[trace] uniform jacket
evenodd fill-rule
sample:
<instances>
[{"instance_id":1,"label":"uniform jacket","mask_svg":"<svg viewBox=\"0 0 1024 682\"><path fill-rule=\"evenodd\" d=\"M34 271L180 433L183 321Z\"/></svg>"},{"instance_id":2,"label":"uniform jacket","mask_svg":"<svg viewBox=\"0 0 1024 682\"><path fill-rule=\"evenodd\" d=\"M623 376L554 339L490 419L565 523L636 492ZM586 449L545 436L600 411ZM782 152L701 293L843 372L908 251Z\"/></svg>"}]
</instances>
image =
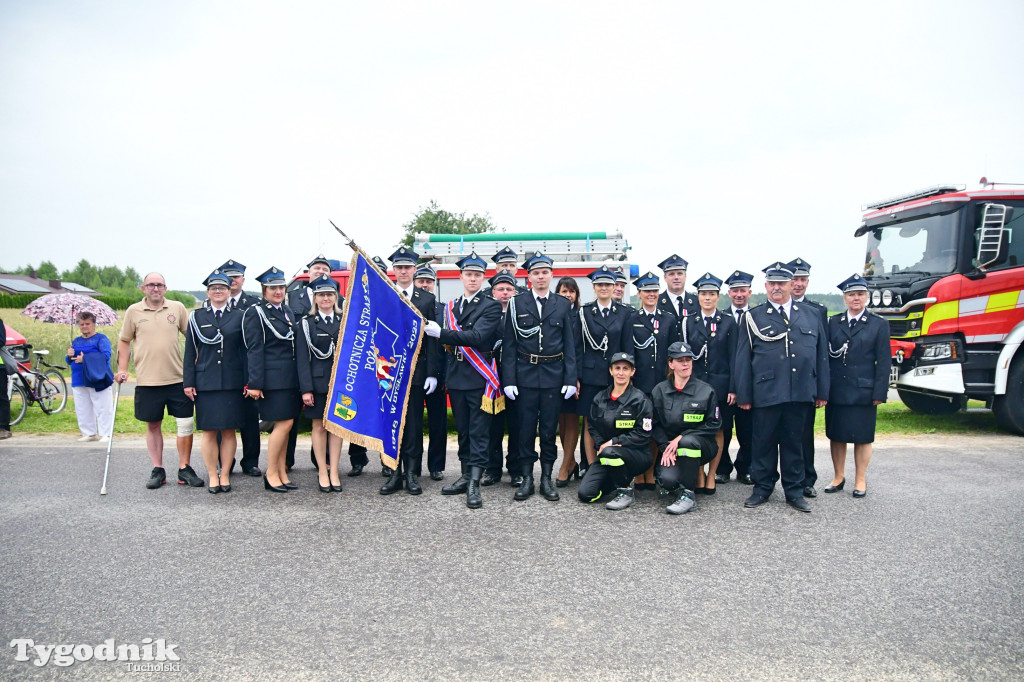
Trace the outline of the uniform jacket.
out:
<instances>
[{"instance_id":1,"label":"uniform jacket","mask_svg":"<svg viewBox=\"0 0 1024 682\"><path fill-rule=\"evenodd\" d=\"M334 313L329 325L320 314L302 317L296 327L296 367L300 393L327 394L334 362L334 344L336 343L340 327L340 314ZM314 353L311 346L322 354L329 353L327 358L321 359Z\"/></svg>"},{"instance_id":2,"label":"uniform jacket","mask_svg":"<svg viewBox=\"0 0 1024 682\"><path fill-rule=\"evenodd\" d=\"M242 292L240 295L236 304L229 300L229 306L233 309L238 309L243 311L255 304L260 300L259 298Z\"/></svg>"},{"instance_id":3,"label":"uniform jacket","mask_svg":"<svg viewBox=\"0 0 1024 682\"><path fill-rule=\"evenodd\" d=\"M201 308L191 311L183 361L183 386L194 388L198 391L241 390L245 383L245 347L242 341L242 311L226 309L218 323L214 311L208 308ZM219 331L222 341L212 344L205 342L200 336L210 339L216 338Z\"/></svg>"},{"instance_id":4,"label":"uniform jacket","mask_svg":"<svg viewBox=\"0 0 1024 682\"><path fill-rule=\"evenodd\" d=\"M312 309L312 305L308 291L308 287L302 286L287 293L286 303L294 314L294 319L299 320L304 316Z\"/></svg>"},{"instance_id":5,"label":"uniform jacket","mask_svg":"<svg viewBox=\"0 0 1024 682\"><path fill-rule=\"evenodd\" d=\"M737 326L730 311L717 311L711 319L713 330L706 328L703 322L703 313L699 311L686 318L684 341L690 344L695 354L704 356L694 360L692 376L711 385L719 399L725 403L731 385L732 367L735 356L737 337Z\"/></svg>"},{"instance_id":6,"label":"uniform jacket","mask_svg":"<svg viewBox=\"0 0 1024 682\"><path fill-rule=\"evenodd\" d=\"M648 395L658 383L665 379L667 371L667 350L669 345L678 339L678 329L677 318L669 312L657 308L653 317L641 309L633 310L623 329L622 344L624 351L634 353L636 361L636 372L633 378L634 385ZM651 339L655 339L645 348L640 348Z\"/></svg>"},{"instance_id":7,"label":"uniform jacket","mask_svg":"<svg viewBox=\"0 0 1024 682\"><path fill-rule=\"evenodd\" d=\"M630 309L622 304L611 302L607 318L602 318L599 304L595 301L584 306L576 314L581 321L578 326L580 331L577 340L577 355L579 379L581 383L596 386L610 385L612 380L609 371L609 361L612 355L622 351L633 353L632 341L627 349L623 345L623 329L627 326L630 316ZM588 330L590 339L582 331L584 324ZM596 349L591 341L599 347L605 346L604 351Z\"/></svg>"},{"instance_id":8,"label":"uniform jacket","mask_svg":"<svg viewBox=\"0 0 1024 682\"><path fill-rule=\"evenodd\" d=\"M247 350L248 370L247 386L251 389L267 390L298 389L294 335L291 339L279 339L278 335L286 337L295 333L295 316L286 304L279 310L262 298L258 303L245 310L242 318L243 338ZM258 311L263 312L267 319L265 324Z\"/></svg>"},{"instance_id":9,"label":"uniform jacket","mask_svg":"<svg viewBox=\"0 0 1024 682\"><path fill-rule=\"evenodd\" d=\"M865 311L853 328L849 326L846 312L832 316L829 320L830 355L839 355L829 359L831 383L828 402L840 405L871 405L873 400L886 401L891 362L889 322L875 313ZM845 352L839 353L845 344Z\"/></svg>"},{"instance_id":10,"label":"uniform jacket","mask_svg":"<svg viewBox=\"0 0 1024 682\"><path fill-rule=\"evenodd\" d=\"M815 310L819 312L820 320L827 338L828 330L828 309L826 305L810 300L805 297L804 300L799 302L800 305L810 305Z\"/></svg>"},{"instance_id":11,"label":"uniform jacket","mask_svg":"<svg viewBox=\"0 0 1024 682\"><path fill-rule=\"evenodd\" d=\"M459 310L462 297L454 299L454 313L462 331L456 331L448 328L447 315L442 312L442 327L438 341L451 349L447 354L446 386L450 389L459 390L483 390L486 385L484 377L476 371L470 363L453 354L458 346L466 346L474 348L484 354L485 362L493 357L495 344L500 335L500 325L502 314L501 304L490 298L484 297L479 291L464 307L460 315Z\"/></svg>"},{"instance_id":12,"label":"uniform jacket","mask_svg":"<svg viewBox=\"0 0 1024 682\"><path fill-rule=\"evenodd\" d=\"M685 291L681 294L683 301L683 310L686 314L682 316L684 318L700 312L700 306L696 296ZM678 319L680 317L677 313L676 304L669 300L676 297L671 295L667 290L659 296L657 303L657 308L665 311L671 314Z\"/></svg>"},{"instance_id":13,"label":"uniform jacket","mask_svg":"<svg viewBox=\"0 0 1024 682\"><path fill-rule=\"evenodd\" d=\"M414 372L411 380L413 386L422 388L426 377L438 377L438 357L437 352L438 344L435 338L424 335ZM436 321L435 296L424 289L413 286L410 301L426 320Z\"/></svg>"},{"instance_id":14,"label":"uniform jacket","mask_svg":"<svg viewBox=\"0 0 1024 682\"><path fill-rule=\"evenodd\" d=\"M447 361L446 352L443 344L435 339L434 349L435 365L437 371L438 389L446 385ZM443 326L444 314L444 304L438 302L435 297L435 315L434 320Z\"/></svg>"},{"instance_id":15,"label":"uniform jacket","mask_svg":"<svg viewBox=\"0 0 1024 682\"><path fill-rule=\"evenodd\" d=\"M750 309L743 317L743 326L739 328L734 374L738 404L751 404L755 407L764 407L793 402L812 402L817 399L827 400L829 392L828 344L818 310L801 303L792 303L789 326L782 320L775 306L765 303ZM786 340L762 340L748 327L751 322L763 337L770 339L780 339L788 332L788 357Z\"/></svg>"},{"instance_id":16,"label":"uniform jacket","mask_svg":"<svg viewBox=\"0 0 1024 682\"><path fill-rule=\"evenodd\" d=\"M659 452L663 452L670 442L678 435L689 434L713 439L715 435L721 428L721 416L715 391L710 385L691 376L682 390L676 390L673 379L669 378L659 383L652 391L651 398L654 409L654 419L653 440L657 444Z\"/></svg>"},{"instance_id":17,"label":"uniform jacket","mask_svg":"<svg viewBox=\"0 0 1024 682\"><path fill-rule=\"evenodd\" d=\"M552 389L570 385L575 387L578 378L576 359L577 344L575 339L572 308L568 300L552 291L548 292L544 313L541 319L534 293L530 291L511 298L506 316L503 338L504 360L502 370L503 385L525 387L537 389ZM559 361L531 363L530 359L522 357L520 353L539 356L563 356ZM540 331L530 336L521 336L516 328L527 331L540 325Z\"/></svg>"},{"instance_id":18,"label":"uniform jacket","mask_svg":"<svg viewBox=\"0 0 1024 682\"><path fill-rule=\"evenodd\" d=\"M653 406L648 396L631 384L623 394L613 401L611 397L612 386L600 391L595 397L590 409L587 428L597 447L609 441L613 445L634 449L645 449L651 440L653 429Z\"/></svg>"}]
</instances>

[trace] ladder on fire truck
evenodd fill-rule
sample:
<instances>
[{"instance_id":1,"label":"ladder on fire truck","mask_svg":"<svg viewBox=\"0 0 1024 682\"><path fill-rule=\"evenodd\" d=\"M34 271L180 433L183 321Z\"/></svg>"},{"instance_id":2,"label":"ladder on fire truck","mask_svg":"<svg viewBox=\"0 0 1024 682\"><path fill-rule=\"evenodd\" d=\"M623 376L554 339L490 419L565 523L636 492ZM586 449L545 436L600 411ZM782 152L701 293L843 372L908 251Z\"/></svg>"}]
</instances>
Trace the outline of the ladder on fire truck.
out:
<instances>
[{"instance_id":1,"label":"ladder on fire truck","mask_svg":"<svg viewBox=\"0 0 1024 682\"><path fill-rule=\"evenodd\" d=\"M490 233L461 235L416 233L414 248L421 256L436 259L439 263L452 264L473 252L487 260L507 245L522 259L529 253L538 251L558 262L598 262L625 260L630 247L620 232L550 232L546 233Z\"/></svg>"}]
</instances>

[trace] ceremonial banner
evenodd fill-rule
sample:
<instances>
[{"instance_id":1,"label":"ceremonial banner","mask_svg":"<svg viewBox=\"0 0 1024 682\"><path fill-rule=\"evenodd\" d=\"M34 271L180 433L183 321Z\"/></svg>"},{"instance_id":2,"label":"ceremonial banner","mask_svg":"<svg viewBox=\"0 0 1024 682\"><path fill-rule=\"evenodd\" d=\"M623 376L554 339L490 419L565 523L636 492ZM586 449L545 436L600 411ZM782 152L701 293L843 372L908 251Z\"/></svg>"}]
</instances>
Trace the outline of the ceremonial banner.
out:
<instances>
[{"instance_id":1,"label":"ceremonial banner","mask_svg":"<svg viewBox=\"0 0 1024 682\"><path fill-rule=\"evenodd\" d=\"M345 439L382 453L382 463L397 469L410 383L421 346L423 318L386 276L370 263L366 255L357 249L350 263L350 273L324 421L326 430Z\"/></svg>"}]
</instances>

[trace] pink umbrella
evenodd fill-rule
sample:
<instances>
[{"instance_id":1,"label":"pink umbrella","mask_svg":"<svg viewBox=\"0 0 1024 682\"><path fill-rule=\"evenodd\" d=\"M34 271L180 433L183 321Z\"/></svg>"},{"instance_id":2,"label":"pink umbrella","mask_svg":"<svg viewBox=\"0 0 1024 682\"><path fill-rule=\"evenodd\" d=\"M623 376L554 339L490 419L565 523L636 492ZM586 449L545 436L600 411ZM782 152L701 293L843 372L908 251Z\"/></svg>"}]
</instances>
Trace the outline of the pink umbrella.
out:
<instances>
[{"instance_id":1,"label":"pink umbrella","mask_svg":"<svg viewBox=\"0 0 1024 682\"><path fill-rule=\"evenodd\" d=\"M78 294L62 293L60 294L47 294L35 300L25 308L22 314L41 321L71 325L75 323L75 318L78 313L87 310L93 313L96 317L96 324L103 326L113 325L119 316L107 304L87 296Z\"/></svg>"}]
</instances>

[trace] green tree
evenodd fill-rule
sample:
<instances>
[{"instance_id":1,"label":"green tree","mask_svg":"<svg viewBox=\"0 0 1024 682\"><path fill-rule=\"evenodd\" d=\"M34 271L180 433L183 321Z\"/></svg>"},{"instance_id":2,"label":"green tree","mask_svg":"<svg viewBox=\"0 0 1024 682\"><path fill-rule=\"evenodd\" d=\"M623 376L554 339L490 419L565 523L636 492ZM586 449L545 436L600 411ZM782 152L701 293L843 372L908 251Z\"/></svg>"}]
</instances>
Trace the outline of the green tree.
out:
<instances>
[{"instance_id":1,"label":"green tree","mask_svg":"<svg viewBox=\"0 0 1024 682\"><path fill-rule=\"evenodd\" d=\"M38 278L46 280L59 279L59 273L57 268L51 261L42 261L36 271Z\"/></svg>"},{"instance_id":2,"label":"green tree","mask_svg":"<svg viewBox=\"0 0 1024 682\"><path fill-rule=\"evenodd\" d=\"M410 247L414 242L415 234L419 232L434 234L478 234L495 232L496 227L488 214L467 216L465 212L459 213L453 213L440 208L435 200L431 200L427 207L422 207L413 219L403 225L404 235L402 243Z\"/></svg>"}]
</instances>

